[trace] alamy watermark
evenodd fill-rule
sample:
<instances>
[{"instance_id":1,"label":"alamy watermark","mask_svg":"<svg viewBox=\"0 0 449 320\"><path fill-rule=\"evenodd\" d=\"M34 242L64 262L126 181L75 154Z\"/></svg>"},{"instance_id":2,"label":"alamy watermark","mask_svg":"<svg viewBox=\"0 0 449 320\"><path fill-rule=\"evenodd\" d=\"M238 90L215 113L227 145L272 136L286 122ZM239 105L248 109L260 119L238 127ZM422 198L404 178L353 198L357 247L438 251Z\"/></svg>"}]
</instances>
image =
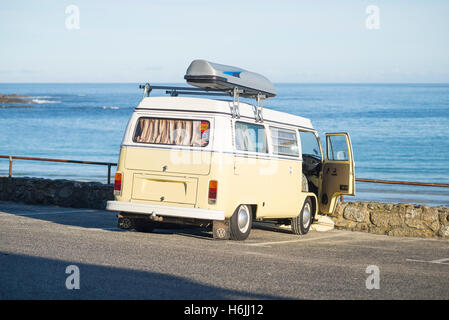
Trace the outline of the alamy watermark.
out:
<instances>
[{"instance_id":1,"label":"alamy watermark","mask_svg":"<svg viewBox=\"0 0 449 320\"><path fill-rule=\"evenodd\" d=\"M80 271L77 265L70 265L66 267L65 273L70 275L66 278L65 284L67 289L69 290L80 289Z\"/></svg>"},{"instance_id":2,"label":"alamy watermark","mask_svg":"<svg viewBox=\"0 0 449 320\"><path fill-rule=\"evenodd\" d=\"M365 11L367 15L365 22L365 25L368 30L376 30L380 29L380 10L378 6L374 5L371 5L367 6Z\"/></svg>"},{"instance_id":3,"label":"alamy watermark","mask_svg":"<svg viewBox=\"0 0 449 320\"><path fill-rule=\"evenodd\" d=\"M65 12L66 16L65 25L66 29L71 30L76 30L80 29L80 11L78 6L71 4L66 7Z\"/></svg>"},{"instance_id":4,"label":"alamy watermark","mask_svg":"<svg viewBox=\"0 0 449 320\"><path fill-rule=\"evenodd\" d=\"M366 288L369 290L376 289L380 289L380 270L378 266L374 265L369 265L366 269L365 273L369 274L365 282Z\"/></svg>"}]
</instances>

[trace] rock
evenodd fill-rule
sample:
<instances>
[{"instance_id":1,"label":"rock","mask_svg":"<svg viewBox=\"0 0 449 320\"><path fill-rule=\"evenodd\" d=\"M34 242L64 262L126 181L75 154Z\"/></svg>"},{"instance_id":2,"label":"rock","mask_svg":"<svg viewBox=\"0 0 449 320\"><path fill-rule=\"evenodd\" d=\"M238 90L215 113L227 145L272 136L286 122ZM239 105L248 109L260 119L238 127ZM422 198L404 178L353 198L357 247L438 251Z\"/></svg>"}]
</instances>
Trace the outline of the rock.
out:
<instances>
[{"instance_id":1,"label":"rock","mask_svg":"<svg viewBox=\"0 0 449 320\"><path fill-rule=\"evenodd\" d=\"M350 203L346 202L338 202L336 208L333 213L330 214L330 216L337 217L342 216L344 210L348 205Z\"/></svg>"},{"instance_id":2,"label":"rock","mask_svg":"<svg viewBox=\"0 0 449 320\"><path fill-rule=\"evenodd\" d=\"M343 215L344 218L350 220L357 222L365 222L369 220L369 213L368 209L363 206L358 207L360 206L355 207L351 206L347 206L344 210Z\"/></svg>"},{"instance_id":3,"label":"rock","mask_svg":"<svg viewBox=\"0 0 449 320\"><path fill-rule=\"evenodd\" d=\"M387 231L386 229L378 227L373 225L369 225L368 228L369 233L371 233L381 235L385 235Z\"/></svg>"},{"instance_id":4,"label":"rock","mask_svg":"<svg viewBox=\"0 0 449 320\"><path fill-rule=\"evenodd\" d=\"M310 228L313 230L321 232L329 231L333 229L334 229L335 224L333 221L333 220L326 216L321 215L317 215L315 218L318 220L312 224Z\"/></svg>"},{"instance_id":5,"label":"rock","mask_svg":"<svg viewBox=\"0 0 449 320\"><path fill-rule=\"evenodd\" d=\"M339 220L334 220L335 224L335 228L338 229L343 229L352 230L356 227L357 223L353 221L342 219L337 219Z\"/></svg>"},{"instance_id":6,"label":"rock","mask_svg":"<svg viewBox=\"0 0 449 320\"><path fill-rule=\"evenodd\" d=\"M61 198L68 198L72 196L73 192L73 188L68 187L70 186L65 186L58 192L58 196Z\"/></svg>"},{"instance_id":7,"label":"rock","mask_svg":"<svg viewBox=\"0 0 449 320\"><path fill-rule=\"evenodd\" d=\"M406 218L405 221L405 223L408 227L416 229L423 230L427 229L427 226L425 222L419 218Z\"/></svg>"},{"instance_id":8,"label":"rock","mask_svg":"<svg viewBox=\"0 0 449 320\"><path fill-rule=\"evenodd\" d=\"M383 211L385 210L374 211L370 213L370 221L376 226L381 228L388 229L391 227L395 227L402 226L404 223L403 213L401 213L398 211L393 209L392 211Z\"/></svg>"},{"instance_id":9,"label":"rock","mask_svg":"<svg viewBox=\"0 0 449 320\"><path fill-rule=\"evenodd\" d=\"M422 219L427 227L429 227L432 231L436 232L438 231L440 227L438 211L437 209L429 207L430 206L423 206L423 212L421 216Z\"/></svg>"},{"instance_id":10,"label":"rock","mask_svg":"<svg viewBox=\"0 0 449 320\"><path fill-rule=\"evenodd\" d=\"M440 224L443 226L449 226L449 209L444 207L441 207L437 208L439 219Z\"/></svg>"},{"instance_id":11,"label":"rock","mask_svg":"<svg viewBox=\"0 0 449 320\"><path fill-rule=\"evenodd\" d=\"M365 232L369 232L369 225L366 223L359 223L352 229L355 231Z\"/></svg>"},{"instance_id":12,"label":"rock","mask_svg":"<svg viewBox=\"0 0 449 320\"><path fill-rule=\"evenodd\" d=\"M438 236L446 238L449 238L449 226L441 226L440 230L438 232Z\"/></svg>"}]
</instances>

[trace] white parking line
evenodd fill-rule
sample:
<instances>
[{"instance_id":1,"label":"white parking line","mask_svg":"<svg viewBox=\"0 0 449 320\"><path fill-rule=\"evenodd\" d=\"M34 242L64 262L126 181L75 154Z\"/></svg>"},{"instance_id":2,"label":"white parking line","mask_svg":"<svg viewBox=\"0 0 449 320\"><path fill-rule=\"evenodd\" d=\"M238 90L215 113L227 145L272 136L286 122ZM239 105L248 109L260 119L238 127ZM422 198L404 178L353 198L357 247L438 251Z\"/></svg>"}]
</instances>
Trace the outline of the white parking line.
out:
<instances>
[{"instance_id":1,"label":"white parking line","mask_svg":"<svg viewBox=\"0 0 449 320\"><path fill-rule=\"evenodd\" d=\"M432 263L443 263L447 261L449 262L449 258L444 258L442 259L432 260Z\"/></svg>"},{"instance_id":2,"label":"white parking line","mask_svg":"<svg viewBox=\"0 0 449 320\"><path fill-rule=\"evenodd\" d=\"M60 214L85 213L94 213L98 210L78 210L74 211L58 211L54 212L50 211L33 212L25 213L7 213L4 212L0 215L8 215L23 216L27 216L46 215L56 215Z\"/></svg>"},{"instance_id":3,"label":"white parking line","mask_svg":"<svg viewBox=\"0 0 449 320\"><path fill-rule=\"evenodd\" d=\"M413 262L421 262L425 263L440 264L444 264L449 265L449 259L449 258L441 258L443 259L430 260L430 261L414 259L406 259L406 261ZM446 263L447 261L448 263Z\"/></svg>"},{"instance_id":4,"label":"white parking line","mask_svg":"<svg viewBox=\"0 0 449 320\"><path fill-rule=\"evenodd\" d=\"M59 214L57 213L41 212L43 213L31 213L27 214L7 213L1 213L0 216L22 216L24 217L29 216L44 215Z\"/></svg>"},{"instance_id":5,"label":"white parking line","mask_svg":"<svg viewBox=\"0 0 449 320\"><path fill-rule=\"evenodd\" d=\"M86 229L90 231L122 231L124 230L116 227L112 228L83 228Z\"/></svg>"},{"instance_id":6,"label":"white parking line","mask_svg":"<svg viewBox=\"0 0 449 320\"><path fill-rule=\"evenodd\" d=\"M328 235L330 236L317 237L301 239L290 240L271 242L251 243L245 245L252 246L265 246L272 245L289 243L302 242L314 241L324 239L334 238L346 235L345 233L338 233L340 234Z\"/></svg>"},{"instance_id":7,"label":"white parking line","mask_svg":"<svg viewBox=\"0 0 449 320\"><path fill-rule=\"evenodd\" d=\"M74 230L93 231L123 231L125 230L116 227L106 228L87 227L85 227L73 226L69 226L66 228Z\"/></svg>"}]
</instances>

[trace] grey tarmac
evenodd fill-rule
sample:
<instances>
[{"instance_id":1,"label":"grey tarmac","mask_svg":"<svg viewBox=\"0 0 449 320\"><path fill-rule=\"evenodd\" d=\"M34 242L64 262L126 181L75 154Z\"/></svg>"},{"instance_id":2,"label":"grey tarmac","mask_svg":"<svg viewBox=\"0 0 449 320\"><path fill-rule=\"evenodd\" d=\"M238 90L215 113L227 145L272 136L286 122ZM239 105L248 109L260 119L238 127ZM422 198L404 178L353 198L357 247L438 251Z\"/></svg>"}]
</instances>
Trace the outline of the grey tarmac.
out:
<instances>
[{"instance_id":1,"label":"grey tarmac","mask_svg":"<svg viewBox=\"0 0 449 320\"><path fill-rule=\"evenodd\" d=\"M115 213L102 210L27 205L9 202L0 202L0 299L256 299L449 299L449 240L390 237L365 233L336 230L325 232L310 231L306 236L297 236L285 230L269 227L255 226L247 240L242 242L213 240L211 230L195 228L157 229L152 233L142 233L117 229ZM73 264L79 268L79 289L67 290L66 281L70 275L65 269ZM377 266L379 271L379 289L367 289L370 275L368 266Z\"/></svg>"}]
</instances>

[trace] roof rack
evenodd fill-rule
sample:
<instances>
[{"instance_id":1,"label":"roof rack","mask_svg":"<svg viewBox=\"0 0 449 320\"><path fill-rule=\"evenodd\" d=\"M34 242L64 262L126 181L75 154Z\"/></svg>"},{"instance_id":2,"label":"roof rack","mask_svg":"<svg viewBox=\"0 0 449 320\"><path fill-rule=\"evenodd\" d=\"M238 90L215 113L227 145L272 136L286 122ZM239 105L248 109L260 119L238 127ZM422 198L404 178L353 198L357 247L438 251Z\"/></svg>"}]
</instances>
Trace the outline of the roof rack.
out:
<instances>
[{"instance_id":1,"label":"roof rack","mask_svg":"<svg viewBox=\"0 0 449 320\"><path fill-rule=\"evenodd\" d=\"M143 97L149 96L152 90L166 90L166 94L173 96L184 95L199 95L220 96L228 96L232 97L233 95L232 90L227 91L215 89L206 89L194 87L190 87L168 86L163 86L151 85L147 83L143 85L139 85L139 89L144 89Z\"/></svg>"},{"instance_id":2,"label":"roof rack","mask_svg":"<svg viewBox=\"0 0 449 320\"><path fill-rule=\"evenodd\" d=\"M220 89L204 88L190 87L170 86L166 86L152 85L149 83L147 83L139 86L140 89L144 89L143 97L149 97L151 92L154 90L165 90L165 93L173 97L176 97L180 95L194 95L217 96L227 96L233 98L231 108L231 114L233 118L240 118L239 104L240 100L243 90L236 87L226 90ZM262 113L263 109L263 100L267 97L261 93L256 96L251 96L256 99L257 105L253 106L256 121L263 122L263 117Z\"/></svg>"}]
</instances>

